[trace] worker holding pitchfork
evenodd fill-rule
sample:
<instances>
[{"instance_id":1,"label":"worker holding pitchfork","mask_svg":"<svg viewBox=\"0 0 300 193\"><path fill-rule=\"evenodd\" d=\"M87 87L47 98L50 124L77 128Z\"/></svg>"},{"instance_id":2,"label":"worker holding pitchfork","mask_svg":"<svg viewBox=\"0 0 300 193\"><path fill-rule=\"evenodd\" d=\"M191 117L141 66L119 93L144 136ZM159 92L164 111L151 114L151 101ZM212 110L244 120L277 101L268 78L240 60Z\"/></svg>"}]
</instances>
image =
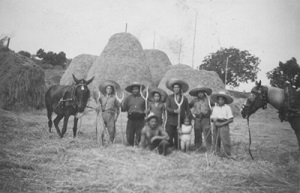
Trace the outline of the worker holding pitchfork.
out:
<instances>
[{"instance_id":1,"label":"worker holding pitchfork","mask_svg":"<svg viewBox=\"0 0 300 193\"><path fill-rule=\"evenodd\" d=\"M191 112L189 106L188 99L182 94L185 93L189 88L189 87L187 83L181 80L177 79L171 79L166 82L166 87L174 93L172 94L167 97L166 104L167 115L166 130L169 136L169 143L171 147L175 147L177 150L179 147L178 131L186 116L190 117L190 120L192 117Z\"/></svg>"},{"instance_id":2,"label":"worker holding pitchfork","mask_svg":"<svg viewBox=\"0 0 300 193\"><path fill-rule=\"evenodd\" d=\"M119 84L114 81L110 80L105 80L100 84L99 89L102 94L103 95L99 95L98 101L100 102L100 106L96 109L99 111L102 110L102 116L104 124L104 129L101 134L101 140L103 144L104 132L107 127L110 142L114 143L113 142L115 138L116 130L116 122L120 113L119 108L121 104L118 101L116 97L117 93L117 91L121 90Z\"/></svg>"},{"instance_id":3,"label":"worker holding pitchfork","mask_svg":"<svg viewBox=\"0 0 300 193\"><path fill-rule=\"evenodd\" d=\"M122 105L122 110L123 112L127 111L128 113L128 120L126 128L126 134L128 145L132 146L136 145L140 142L141 136L141 131L145 124L145 119L144 121L145 116L146 102L142 95L141 96L141 91L145 89L145 86L140 83L136 82L135 82L125 88L125 90L131 94L126 97Z\"/></svg>"}]
</instances>

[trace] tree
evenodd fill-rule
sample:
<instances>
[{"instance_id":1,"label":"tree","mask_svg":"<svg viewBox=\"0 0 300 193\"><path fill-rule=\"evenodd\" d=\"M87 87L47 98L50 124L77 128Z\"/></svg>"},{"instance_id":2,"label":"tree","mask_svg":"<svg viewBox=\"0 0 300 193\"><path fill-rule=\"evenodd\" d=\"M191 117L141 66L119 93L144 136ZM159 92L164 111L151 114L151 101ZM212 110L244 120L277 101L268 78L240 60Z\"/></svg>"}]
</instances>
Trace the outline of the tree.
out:
<instances>
[{"instance_id":1,"label":"tree","mask_svg":"<svg viewBox=\"0 0 300 193\"><path fill-rule=\"evenodd\" d=\"M44 58L46 54L44 50L40 48L37 52L36 55L37 56L40 58Z\"/></svg>"},{"instance_id":2,"label":"tree","mask_svg":"<svg viewBox=\"0 0 300 193\"><path fill-rule=\"evenodd\" d=\"M43 49L39 49L36 54L39 58L42 58L42 61L49 63L52 65L64 65L65 61L66 63L67 57L66 59L66 54L63 52L62 51L58 53L58 54L51 51L50 51L46 53Z\"/></svg>"},{"instance_id":3,"label":"tree","mask_svg":"<svg viewBox=\"0 0 300 193\"><path fill-rule=\"evenodd\" d=\"M226 64L228 57L227 77L226 84L236 87L240 85L241 82L245 82L247 83L250 79L253 83L256 80L258 71L260 70L258 67L260 60L259 58L252 55L246 50L240 51L239 49L231 47L232 48L222 48L216 52L206 56L202 63L199 67L199 69L202 69L216 72L225 84Z\"/></svg>"},{"instance_id":4,"label":"tree","mask_svg":"<svg viewBox=\"0 0 300 193\"><path fill-rule=\"evenodd\" d=\"M285 82L288 82L297 89L298 88L300 87L300 67L298 63L297 65L297 61L295 58L291 58L293 59L289 60L285 63L279 62L279 66L268 72L267 71L267 76L269 80L270 78L270 85L276 87L283 88Z\"/></svg>"},{"instance_id":5,"label":"tree","mask_svg":"<svg viewBox=\"0 0 300 193\"><path fill-rule=\"evenodd\" d=\"M66 61L67 60L66 55L64 52L60 52L57 54L56 61L56 65L63 65Z\"/></svg>"},{"instance_id":6,"label":"tree","mask_svg":"<svg viewBox=\"0 0 300 193\"><path fill-rule=\"evenodd\" d=\"M19 51L18 54L22 55L29 58L31 57L31 54L29 52L25 51Z\"/></svg>"}]
</instances>

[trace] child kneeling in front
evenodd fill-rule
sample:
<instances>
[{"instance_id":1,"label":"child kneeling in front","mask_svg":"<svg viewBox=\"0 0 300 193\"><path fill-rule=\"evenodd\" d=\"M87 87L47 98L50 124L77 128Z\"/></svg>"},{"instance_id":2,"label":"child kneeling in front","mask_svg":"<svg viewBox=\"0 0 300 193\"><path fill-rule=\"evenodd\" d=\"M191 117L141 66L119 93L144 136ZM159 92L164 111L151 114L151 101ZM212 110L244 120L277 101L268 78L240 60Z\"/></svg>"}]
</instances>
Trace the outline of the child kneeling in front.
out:
<instances>
[{"instance_id":1,"label":"child kneeling in front","mask_svg":"<svg viewBox=\"0 0 300 193\"><path fill-rule=\"evenodd\" d=\"M189 118L190 117L185 117L184 122L184 124L182 124L180 129L179 131L180 137L179 135L180 141L180 146L182 151L184 151L184 152L189 150L191 142L191 134L193 127L191 124L191 122Z\"/></svg>"}]
</instances>

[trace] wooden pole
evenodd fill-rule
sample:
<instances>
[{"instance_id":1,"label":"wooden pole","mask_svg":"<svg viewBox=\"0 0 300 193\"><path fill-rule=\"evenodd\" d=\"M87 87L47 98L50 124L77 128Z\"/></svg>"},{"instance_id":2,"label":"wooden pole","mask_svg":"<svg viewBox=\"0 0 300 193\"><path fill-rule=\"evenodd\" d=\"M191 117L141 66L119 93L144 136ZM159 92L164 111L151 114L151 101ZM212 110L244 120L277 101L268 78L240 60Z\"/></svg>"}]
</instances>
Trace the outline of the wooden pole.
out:
<instances>
[{"instance_id":1,"label":"wooden pole","mask_svg":"<svg viewBox=\"0 0 300 193\"><path fill-rule=\"evenodd\" d=\"M125 33L127 33L127 24L126 22Z\"/></svg>"},{"instance_id":2,"label":"wooden pole","mask_svg":"<svg viewBox=\"0 0 300 193\"><path fill-rule=\"evenodd\" d=\"M195 24L194 35L193 46L192 61L192 68L194 68L194 59L195 45L196 34L197 24L197 20L198 12L196 12Z\"/></svg>"},{"instance_id":3,"label":"wooden pole","mask_svg":"<svg viewBox=\"0 0 300 193\"><path fill-rule=\"evenodd\" d=\"M7 48L9 48L10 41L10 37L9 36L7 43Z\"/></svg>"},{"instance_id":4,"label":"wooden pole","mask_svg":"<svg viewBox=\"0 0 300 193\"><path fill-rule=\"evenodd\" d=\"M228 58L230 57L227 57L226 62L225 76L225 82L224 80L225 86L226 89L227 78L228 64Z\"/></svg>"}]
</instances>

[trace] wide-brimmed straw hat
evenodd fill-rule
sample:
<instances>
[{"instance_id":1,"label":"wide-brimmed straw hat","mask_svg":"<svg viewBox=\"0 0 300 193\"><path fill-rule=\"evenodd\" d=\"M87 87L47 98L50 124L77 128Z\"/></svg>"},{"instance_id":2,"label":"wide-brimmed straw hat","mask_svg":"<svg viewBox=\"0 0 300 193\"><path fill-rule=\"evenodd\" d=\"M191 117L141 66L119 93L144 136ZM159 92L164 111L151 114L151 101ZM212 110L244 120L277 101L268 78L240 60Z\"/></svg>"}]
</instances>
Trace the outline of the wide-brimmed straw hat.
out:
<instances>
[{"instance_id":1,"label":"wide-brimmed straw hat","mask_svg":"<svg viewBox=\"0 0 300 193\"><path fill-rule=\"evenodd\" d=\"M173 78L171 79L170 79L166 82L166 86L169 90L173 91L173 86L176 84L180 85L182 91L184 94L187 90L188 92L189 86L185 81Z\"/></svg>"},{"instance_id":2,"label":"wide-brimmed straw hat","mask_svg":"<svg viewBox=\"0 0 300 193\"><path fill-rule=\"evenodd\" d=\"M193 89L188 93L192 96L193 96L197 97L199 92L203 92L207 94L208 95L210 95L212 93L212 89L211 89L207 87L197 86L197 87Z\"/></svg>"},{"instance_id":3,"label":"wide-brimmed straw hat","mask_svg":"<svg viewBox=\"0 0 300 193\"><path fill-rule=\"evenodd\" d=\"M102 94L104 95L108 94L106 92L106 87L109 86L113 87L113 92L115 95L118 91L122 90L121 89L120 85L116 82L112 80L107 80L103 81L99 86L99 89Z\"/></svg>"},{"instance_id":4,"label":"wide-brimmed straw hat","mask_svg":"<svg viewBox=\"0 0 300 193\"><path fill-rule=\"evenodd\" d=\"M157 121L158 117L152 112L151 111L147 117L146 116L146 121L148 121L153 118L156 118Z\"/></svg>"},{"instance_id":5,"label":"wide-brimmed straw hat","mask_svg":"<svg viewBox=\"0 0 300 193\"><path fill-rule=\"evenodd\" d=\"M155 93L159 93L160 95L160 102L165 103L163 102L167 102L166 101L168 94L163 90L159 88L153 87L154 88L150 88L148 89L149 93L149 100L153 102L154 102L154 95ZM145 94L145 89L144 92Z\"/></svg>"},{"instance_id":6,"label":"wide-brimmed straw hat","mask_svg":"<svg viewBox=\"0 0 300 193\"><path fill-rule=\"evenodd\" d=\"M146 87L142 84L138 82L133 82L133 83L125 88L126 91L132 93L132 88L134 87L138 87L140 89L141 86L143 91L145 88Z\"/></svg>"},{"instance_id":7,"label":"wide-brimmed straw hat","mask_svg":"<svg viewBox=\"0 0 300 193\"><path fill-rule=\"evenodd\" d=\"M212 94L210 98L211 98L211 99L214 103L218 103L217 102L218 97L224 97L225 99L225 103L228 104L232 103L233 102L233 98L225 93L224 91L220 91L217 93Z\"/></svg>"}]
</instances>

